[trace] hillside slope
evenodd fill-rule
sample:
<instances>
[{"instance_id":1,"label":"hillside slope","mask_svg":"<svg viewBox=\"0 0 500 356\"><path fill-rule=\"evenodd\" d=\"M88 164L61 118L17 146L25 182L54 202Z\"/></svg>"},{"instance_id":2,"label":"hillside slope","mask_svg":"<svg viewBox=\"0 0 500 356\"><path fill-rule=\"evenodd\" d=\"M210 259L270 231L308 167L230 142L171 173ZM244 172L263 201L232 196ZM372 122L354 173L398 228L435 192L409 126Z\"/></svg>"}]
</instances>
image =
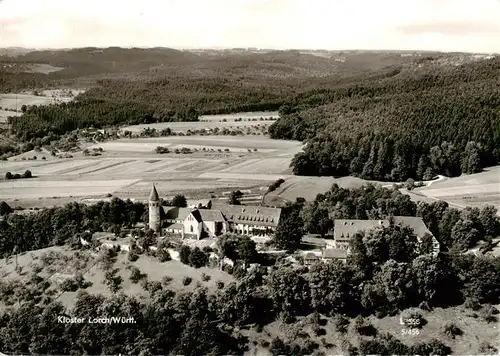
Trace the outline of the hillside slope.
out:
<instances>
[{"instance_id":1,"label":"hillside slope","mask_svg":"<svg viewBox=\"0 0 500 356\"><path fill-rule=\"evenodd\" d=\"M297 155L292 164L295 174L340 176L353 175L367 179L400 181L407 178L428 179L437 173L452 176L480 171L482 167L497 164L500 156L500 57L458 65L442 65L439 61L429 60L409 66L382 79L372 79L359 83L340 85L329 89L313 90L295 97L284 104L280 110L283 115L269 130L272 138L307 140L308 144L302 153Z\"/></svg>"}]
</instances>

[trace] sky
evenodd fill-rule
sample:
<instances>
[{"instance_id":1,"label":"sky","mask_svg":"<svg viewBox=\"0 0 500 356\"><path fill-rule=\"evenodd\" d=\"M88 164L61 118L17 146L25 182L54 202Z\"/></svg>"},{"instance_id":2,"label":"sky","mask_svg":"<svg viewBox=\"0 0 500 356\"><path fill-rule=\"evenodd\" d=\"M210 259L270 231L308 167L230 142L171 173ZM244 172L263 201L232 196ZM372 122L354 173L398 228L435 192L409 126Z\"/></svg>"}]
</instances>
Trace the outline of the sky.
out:
<instances>
[{"instance_id":1,"label":"sky","mask_svg":"<svg viewBox=\"0 0 500 356\"><path fill-rule=\"evenodd\" d=\"M249 47L282 49L327 49L334 50L357 49L375 50L380 49L411 50L454 51L490 53L500 53L500 0L243 0L4 0L0 0L0 47L54 48L119 46L124 47L217 48Z\"/></svg>"}]
</instances>

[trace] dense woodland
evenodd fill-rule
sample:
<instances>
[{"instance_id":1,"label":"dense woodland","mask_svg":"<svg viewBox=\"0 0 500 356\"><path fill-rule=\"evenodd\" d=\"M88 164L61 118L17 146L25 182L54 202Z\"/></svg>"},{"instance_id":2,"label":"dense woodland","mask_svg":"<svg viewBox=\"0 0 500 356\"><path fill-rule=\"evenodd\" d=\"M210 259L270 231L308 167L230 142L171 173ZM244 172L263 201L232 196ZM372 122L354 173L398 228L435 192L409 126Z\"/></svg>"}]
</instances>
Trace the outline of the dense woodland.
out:
<instances>
[{"instance_id":1,"label":"dense woodland","mask_svg":"<svg viewBox=\"0 0 500 356\"><path fill-rule=\"evenodd\" d=\"M462 173L477 173L484 167L496 164L500 161L500 85L500 57L491 59L450 68L420 68L398 72L389 78L322 90L313 90L295 97L280 108L283 116L269 128L271 137L307 141L306 149L294 158L292 165L295 174L340 176L353 175L367 179L401 181L408 178L430 179L437 174L456 176Z\"/></svg>"},{"instance_id":2,"label":"dense woodland","mask_svg":"<svg viewBox=\"0 0 500 356\"><path fill-rule=\"evenodd\" d=\"M249 347L249 341L239 330L250 327L258 331L277 319L288 325L306 317L314 335L322 335L323 318L334 320L340 333L345 332L351 324L363 338L358 348L348 342L342 346L348 354L399 354L444 355L452 352L446 343L436 340L409 346L382 330L377 330L363 318L369 315L395 315L412 306L425 310L462 304L478 312L485 321L493 323L497 318L495 309L488 304L498 304L500 296L500 258L462 254L465 238L474 230L474 237L499 234L499 220L493 208L471 209L460 212L448 207L446 203L420 204L416 205L396 190L368 186L363 189L347 190L334 186L331 191L309 203L299 200L287 208L285 218L291 221L303 217L302 223L311 223L310 217L325 207L342 217L363 218L388 214L423 216L445 246L458 246L434 257L421 248L414 233L405 227L391 226L355 236L347 265L337 261L326 264L320 263L309 267L295 266L278 259L270 272L265 268L240 268L261 259L250 239L239 240L233 236L222 237L218 244L219 253L236 261L235 268L231 271L237 280L210 293L200 286L192 292L175 292L160 284L150 291L150 300L124 296L118 287L111 298L80 292L74 308L67 310L45 292L50 284L41 277L33 278L16 293L22 302L0 314L0 347L4 352L56 354L84 353L89 354L183 354L188 355L241 353ZM14 241L20 241L20 250L44 247L77 239L87 229L92 231L100 225L111 226L126 221L129 226L145 217L144 206L114 199L111 203L101 203L90 207L74 204L21 216L15 215L0 203L5 218L0 229L3 255L9 253ZM321 346L310 339L306 330L305 335L277 338L265 346L274 354L311 354ZM56 317L63 315L83 318L110 315L133 317L136 324L60 324ZM0 299L12 294L12 285L8 281L0 283ZM181 247L184 263L197 266ZM48 236L60 236L60 241L49 240ZM446 242L446 234L454 242Z\"/></svg>"}]
</instances>

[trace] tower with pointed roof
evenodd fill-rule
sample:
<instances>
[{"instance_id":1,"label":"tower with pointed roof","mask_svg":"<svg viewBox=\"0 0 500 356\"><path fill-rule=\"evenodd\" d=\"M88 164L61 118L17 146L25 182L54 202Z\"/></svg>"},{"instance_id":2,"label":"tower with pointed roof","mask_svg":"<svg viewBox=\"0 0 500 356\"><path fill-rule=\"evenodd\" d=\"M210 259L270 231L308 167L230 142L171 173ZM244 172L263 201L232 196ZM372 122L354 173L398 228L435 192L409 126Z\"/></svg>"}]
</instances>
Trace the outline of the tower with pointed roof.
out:
<instances>
[{"instance_id":1,"label":"tower with pointed roof","mask_svg":"<svg viewBox=\"0 0 500 356\"><path fill-rule=\"evenodd\" d=\"M159 233L161 228L161 224L160 209L161 209L159 195L153 182L151 193L150 193L148 201L149 213L149 228L153 230L157 233Z\"/></svg>"}]
</instances>

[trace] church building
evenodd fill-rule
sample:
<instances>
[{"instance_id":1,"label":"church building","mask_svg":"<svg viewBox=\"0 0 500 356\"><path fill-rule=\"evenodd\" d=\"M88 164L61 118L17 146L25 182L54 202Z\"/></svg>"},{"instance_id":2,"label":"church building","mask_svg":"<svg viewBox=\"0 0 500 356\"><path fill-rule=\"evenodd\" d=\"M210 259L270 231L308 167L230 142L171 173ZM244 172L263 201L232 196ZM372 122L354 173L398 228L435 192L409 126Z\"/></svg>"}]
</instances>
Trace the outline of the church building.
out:
<instances>
[{"instance_id":1,"label":"church building","mask_svg":"<svg viewBox=\"0 0 500 356\"><path fill-rule=\"evenodd\" d=\"M274 233L280 220L281 214L281 209L258 206L232 205L226 204L212 204L209 202L204 206L198 205L197 207L183 208L162 205L154 183L149 198L149 227L154 230L157 234L163 235L169 233L177 234L183 238L189 238L200 239L206 237L214 237L228 232L253 236L271 237Z\"/></svg>"}]
</instances>

